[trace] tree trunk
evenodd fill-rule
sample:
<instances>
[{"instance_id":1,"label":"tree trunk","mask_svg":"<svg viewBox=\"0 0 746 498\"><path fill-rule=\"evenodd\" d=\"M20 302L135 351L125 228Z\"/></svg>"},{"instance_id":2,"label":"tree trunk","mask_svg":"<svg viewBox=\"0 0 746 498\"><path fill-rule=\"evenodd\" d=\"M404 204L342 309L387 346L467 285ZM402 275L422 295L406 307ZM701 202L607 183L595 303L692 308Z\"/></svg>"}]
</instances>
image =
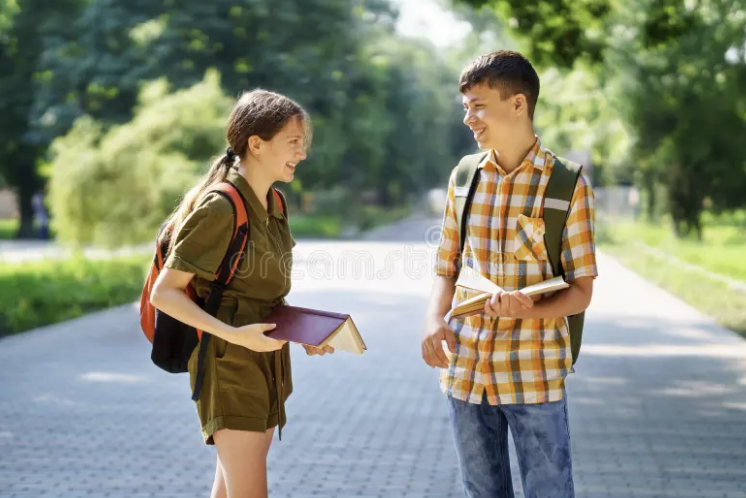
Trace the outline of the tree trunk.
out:
<instances>
[{"instance_id":1,"label":"tree trunk","mask_svg":"<svg viewBox=\"0 0 746 498\"><path fill-rule=\"evenodd\" d=\"M646 198L645 213L647 220L655 220L656 198L656 185L651 174L646 172L643 176L643 188L647 194Z\"/></svg>"},{"instance_id":2,"label":"tree trunk","mask_svg":"<svg viewBox=\"0 0 746 498\"><path fill-rule=\"evenodd\" d=\"M387 208L392 206L392 200L390 195L388 182L383 182L381 185L380 183L377 190L378 194L378 201L381 206Z\"/></svg>"},{"instance_id":3,"label":"tree trunk","mask_svg":"<svg viewBox=\"0 0 746 498\"><path fill-rule=\"evenodd\" d=\"M18 239L28 239L37 238L34 229L34 213L32 203L32 199L35 193L43 189L44 183L37 173L35 165L36 159L40 153L39 149L31 148L27 148L15 157L11 163L15 165L11 170L8 176L8 182L11 186L15 187L18 198L20 217L20 226L15 238Z\"/></svg>"},{"instance_id":4,"label":"tree trunk","mask_svg":"<svg viewBox=\"0 0 746 498\"><path fill-rule=\"evenodd\" d=\"M20 216L20 225L15 237L17 239L32 239L37 238L34 229L34 214L32 204L32 199L34 192L30 189L21 185L17 191Z\"/></svg>"}]
</instances>

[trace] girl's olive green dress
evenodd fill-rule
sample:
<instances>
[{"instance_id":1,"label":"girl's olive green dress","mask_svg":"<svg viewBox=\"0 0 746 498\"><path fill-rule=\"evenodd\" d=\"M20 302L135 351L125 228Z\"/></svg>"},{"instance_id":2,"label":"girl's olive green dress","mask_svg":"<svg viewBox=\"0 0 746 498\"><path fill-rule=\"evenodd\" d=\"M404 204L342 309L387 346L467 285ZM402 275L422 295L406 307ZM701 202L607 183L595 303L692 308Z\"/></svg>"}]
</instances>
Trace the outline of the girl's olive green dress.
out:
<instances>
[{"instance_id":1,"label":"girl's olive green dress","mask_svg":"<svg viewBox=\"0 0 746 498\"><path fill-rule=\"evenodd\" d=\"M228 429L262 432L279 425L281 430L286 422L284 403L292 391L291 366L288 344L279 351L263 353L255 352L213 336L204 359L204 376L200 397L196 404L206 444L214 444L213 434L220 429ZM247 181L233 168L226 180L235 185L245 201L249 217L249 246L232 280L223 295L217 318L238 327L259 322L277 305L283 302L290 289L293 241L287 220L278 207L271 192L268 196L268 210L264 208ZM233 209L230 202L220 194L210 193L204 197L176 235L176 243L164 266L195 274L194 285L199 296L206 299L218 268L227 251L235 225ZM189 365L192 390L195 382L198 347L194 349Z\"/></svg>"}]
</instances>

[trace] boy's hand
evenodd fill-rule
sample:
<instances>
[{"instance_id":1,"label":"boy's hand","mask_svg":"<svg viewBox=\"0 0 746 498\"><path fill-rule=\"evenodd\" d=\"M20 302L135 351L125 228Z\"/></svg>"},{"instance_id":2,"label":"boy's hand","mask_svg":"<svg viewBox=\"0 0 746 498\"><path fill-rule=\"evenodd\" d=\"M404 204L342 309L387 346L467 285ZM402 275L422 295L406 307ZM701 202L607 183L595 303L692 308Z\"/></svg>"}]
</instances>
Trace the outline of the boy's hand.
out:
<instances>
[{"instance_id":1,"label":"boy's hand","mask_svg":"<svg viewBox=\"0 0 746 498\"><path fill-rule=\"evenodd\" d=\"M493 317L520 318L530 318L530 311L534 304L532 298L518 291L512 292L496 292L485 304L485 312L488 316Z\"/></svg>"},{"instance_id":2,"label":"boy's hand","mask_svg":"<svg viewBox=\"0 0 746 498\"><path fill-rule=\"evenodd\" d=\"M326 354L331 354L335 352L334 348L328 345L323 348L317 348L313 346L309 345L302 344L303 348L305 349L308 356L315 356L313 355L323 356Z\"/></svg>"},{"instance_id":3,"label":"boy's hand","mask_svg":"<svg viewBox=\"0 0 746 498\"><path fill-rule=\"evenodd\" d=\"M425 329L422 340L422 356L424 360L429 366L434 367L447 368L449 365L449 361L444 351L442 343L445 340L451 353L455 353L456 349L456 343L454 331L443 318L427 318L425 325Z\"/></svg>"}]
</instances>

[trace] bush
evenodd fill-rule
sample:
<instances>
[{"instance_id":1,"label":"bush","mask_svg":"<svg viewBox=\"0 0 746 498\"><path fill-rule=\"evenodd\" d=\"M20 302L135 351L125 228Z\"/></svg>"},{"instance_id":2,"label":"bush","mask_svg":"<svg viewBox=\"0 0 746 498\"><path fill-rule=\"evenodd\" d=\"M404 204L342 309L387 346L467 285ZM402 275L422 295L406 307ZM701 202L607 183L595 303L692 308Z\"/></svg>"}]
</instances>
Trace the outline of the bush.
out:
<instances>
[{"instance_id":1,"label":"bush","mask_svg":"<svg viewBox=\"0 0 746 498\"><path fill-rule=\"evenodd\" d=\"M28 262L0 267L0 335L15 333L75 318L91 312L135 301L139 298L151 258L150 254L99 260L91 260L80 258L56 261Z\"/></svg>"},{"instance_id":2,"label":"bush","mask_svg":"<svg viewBox=\"0 0 746 498\"><path fill-rule=\"evenodd\" d=\"M206 172L211 158L225 147L224 127L233 102L221 92L218 75L210 71L203 81L188 89L168 94L166 82L158 80L147 85L141 93L140 102L133 120L126 124L107 129L87 116L78 119L70 132L53 143L54 158L50 166L50 204L53 215L53 225L60 241L77 245L87 244L113 247L152 240L162 221L172 212L184 191Z\"/></svg>"}]
</instances>

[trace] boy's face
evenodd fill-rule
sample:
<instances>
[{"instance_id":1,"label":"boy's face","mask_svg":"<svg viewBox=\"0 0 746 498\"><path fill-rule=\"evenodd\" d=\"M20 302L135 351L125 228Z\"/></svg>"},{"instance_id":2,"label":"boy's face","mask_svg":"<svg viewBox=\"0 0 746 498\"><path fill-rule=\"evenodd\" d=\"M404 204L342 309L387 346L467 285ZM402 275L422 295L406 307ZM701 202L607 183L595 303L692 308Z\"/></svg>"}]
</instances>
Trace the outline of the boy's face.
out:
<instances>
[{"instance_id":1,"label":"boy's face","mask_svg":"<svg viewBox=\"0 0 746 498\"><path fill-rule=\"evenodd\" d=\"M527 119L527 109L525 95L517 94L503 100L500 91L489 87L487 83L481 83L461 94L465 112L463 123L471 129L480 149L485 150L494 149L498 150L510 143L518 130L522 120Z\"/></svg>"}]
</instances>

